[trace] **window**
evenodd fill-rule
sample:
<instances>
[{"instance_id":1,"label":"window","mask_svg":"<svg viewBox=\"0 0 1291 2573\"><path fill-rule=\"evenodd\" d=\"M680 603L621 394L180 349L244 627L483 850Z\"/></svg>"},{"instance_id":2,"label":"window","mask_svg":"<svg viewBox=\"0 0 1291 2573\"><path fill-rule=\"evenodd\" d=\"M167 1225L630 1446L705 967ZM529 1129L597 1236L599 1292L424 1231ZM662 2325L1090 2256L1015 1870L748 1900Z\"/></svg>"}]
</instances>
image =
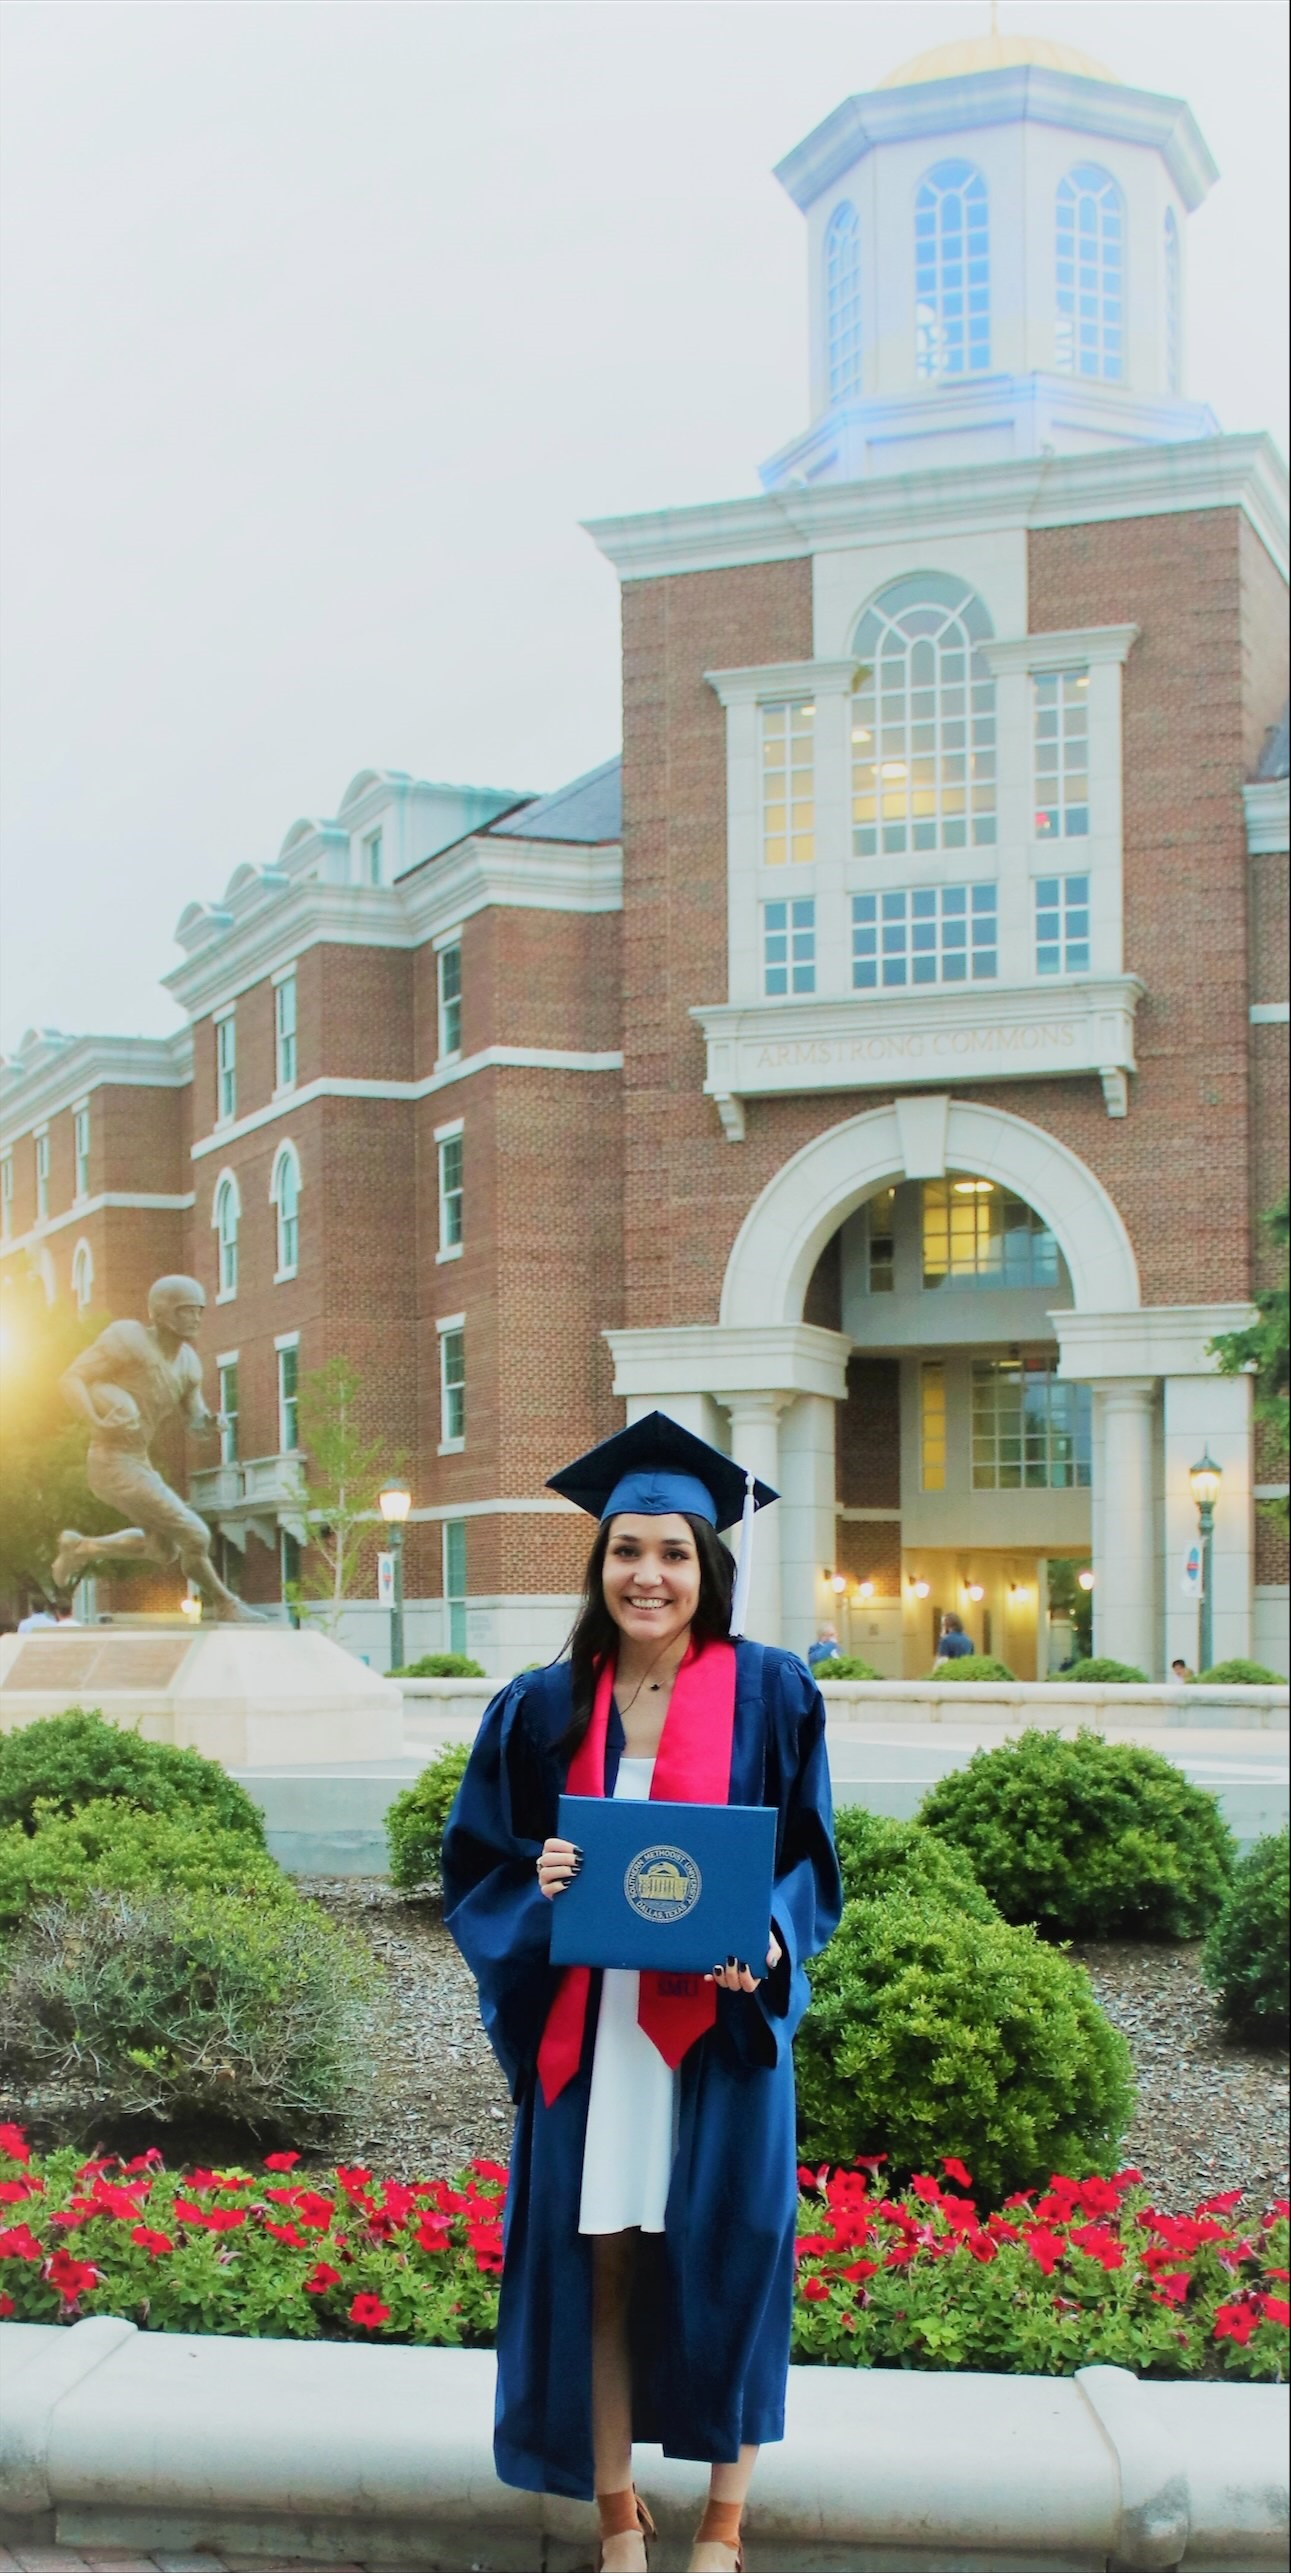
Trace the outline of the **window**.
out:
<instances>
[{"instance_id":1,"label":"window","mask_svg":"<svg viewBox=\"0 0 1291 2573\"><path fill-rule=\"evenodd\" d=\"M1060 1260L1056 1239L1037 1213L1012 1193L987 1180L965 1175L924 1182L922 1208L922 1282L925 1289L1053 1286L1060 1282Z\"/></svg>"},{"instance_id":2,"label":"window","mask_svg":"<svg viewBox=\"0 0 1291 2573\"><path fill-rule=\"evenodd\" d=\"M299 1368L299 1350L297 1341L291 1340L278 1345L278 1442L281 1455L297 1452L299 1445L298 1398Z\"/></svg>"},{"instance_id":3,"label":"window","mask_svg":"<svg viewBox=\"0 0 1291 2573\"><path fill-rule=\"evenodd\" d=\"M763 906L764 988L768 997L814 993L816 986L815 950L816 944L814 899L770 902Z\"/></svg>"},{"instance_id":4,"label":"window","mask_svg":"<svg viewBox=\"0 0 1291 2573\"><path fill-rule=\"evenodd\" d=\"M1178 221L1172 208L1167 208L1164 223L1166 362L1167 391L1174 396L1182 391L1182 294L1181 245Z\"/></svg>"},{"instance_id":5,"label":"window","mask_svg":"<svg viewBox=\"0 0 1291 2573\"><path fill-rule=\"evenodd\" d=\"M461 1052L462 1030L462 952L460 943L452 943L438 952L437 969L439 1055L441 1059L456 1056Z\"/></svg>"},{"instance_id":6,"label":"window","mask_svg":"<svg viewBox=\"0 0 1291 2573\"><path fill-rule=\"evenodd\" d=\"M863 673L853 699L852 746L853 852L857 857L994 845L996 837L996 727L994 682L979 647L993 632L983 604L960 580L934 573L909 576L889 586L862 616L853 645Z\"/></svg>"},{"instance_id":7,"label":"window","mask_svg":"<svg viewBox=\"0 0 1291 2573\"><path fill-rule=\"evenodd\" d=\"M89 1243L83 1240L77 1244L72 1263L71 1278L72 1292L78 1311L85 1313L91 1305L93 1290L93 1258Z\"/></svg>"},{"instance_id":8,"label":"window","mask_svg":"<svg viewBox=\"0 0 1291 2573\"><path fill-rule=\"evenodd\" d=\"M765 705L761 708L763 803L762 855L764 865L809 864L814 860L814 703L804 702Z\"/></svg>"},{"instance_id":9,"label":"window","mask_svg":"<svg viewBox=\"0 0 1291 2573\"><path fill-rule=\"evenodd\" d=\"M216 1022L215 1033L216 1057L216 1115L219 1122L231 1121L237 1113L237 1066L236 1017L231 1013Z\"/></svg>"},{"instance_id":10,"label":"window","mask_svg":"<svg viewBox=\"0 0 1291 2573\"><path fill-rule=\"evenodd\" d=\"M1037 879L1035 890L1036 910L1036 970L1039 975L1081 973L1090 968L1090 878L1084 874Z\"/></svg>"},{"instance_id":11,"label":"window","mask_svg":"<svg viewBox=\"0 0 1291 2573\"><path fill-rule=\"evenodd\" d=\"M46 1131L35 1136L34 1145L36 1204L36 1218L38 1222L45 1219L49 1214L50 1138Z\"/></svg>"},{"instance_id":12,"label":"window","mask_svg":"<svg viewBox=\"0 0 1291 2573\"><path fill-rule=\"evenodd\" d=\"M225 1531L216 1531L212 1552L212 1556L218 1576L229 1590L240 1597L242 1593L244 1566L244 1558Z\"/></svg>"},{"instance_id":13,"label":"window","mask_svg":"<svg viewBox=\"0 0 1291 2573\"><path fill-rule=\"evenodd\" d=\"M922 1362L920 1374L920 1432L921 1488L925 1491L944 1491L946 1486L947 1448L947 1401L945 1364L938 1359Z\"/></svg>"},{"instance_id":14,"label":"window","mask_svg":"<svg viewBox=\"0 0 1291 2573\"><path fill-rule=\"evenodd\" d=\"M915 220L916 294L916 370L926 380L986 371L990 365L990 298L987 188L981 174L963 159L937 164L918 189Z\"/></svg>"},{"instance_id":15,"label":"window","mask_svg":"<svg viewBox=\"0 0 1291 2573\"><path fill-rule=\"evenodd\" d=\"M825 245L827 337L829 393L831 401L840 401L861 391L860 274L860 228L854 205L845 201L836 207L828 225Z\"/></svg>"},{"instance_id":16,"label":"window","mask_svg":"<svg viewBox=\"0 0 1291 2573\"><path fill-rule=\"evenodd\" d=\"M459 1320L439 1327L441 1392L441 1447L456 1448L464 1444L466 1387L464 1345L464 1330Z\"/></svg>"},{"instance_id":17,"label":"window","mask_svg":"<svg viewBox=\"0 0 1291 2573\"><path fill-rule=\"evenodd\" d=\"M217 1359L217 1375L219 1420L219 1459L222 1466L236 1464L239 1454L239 1358L234 1354Z\"/></svg>"},{"instance_id":18,"label":"window","mask_svg":"<svg viewBox=\"0 0 1291 2573\"><path fill-rule=\"evenodd\" d=\"M14 1189L14 1171L12 1153L6 1153L0 1160L0 1239L9 1240L12 1236Z\"/></svg>"},{"instance_id":19,"label":"window","mask_svg":"<svg viewBox=\"0 0 1291 2573\"><path fill-rule=\"evenodd\" d=\"M276 1282L294 1277L298 1267L300 1171L299 1160L294 1144L286 1143L280 1148L275 1160L271 1182L270 1199L276 1210Z\"/></svg>"},{"instance_id":20,"label":"window","mask_svg":"<svg viewBox=\"0 0 1291 2573\"><path fill-rule=\"evenodd\" d=\"M297 1604L296 1596L300 1579L301 1561L301 1547L297 1538L286 1528L280 1528L279 1537L280 1579L281 1595L284 1601L293 1606Z\"/></svg>"},{"instance_id":21,"label":"window","mask_svg":"<svg viewBox=\"0 0 1291 2573\"><path fill-rule=\"evenodd\" d=\"M1057 1378L1054 1360L1046 1354L1014 1353L1003 1359L974 1360L972 1368L972 1485L979 1490L1088 1488L1090 1484L1091 1408L1090 1386Z\"/></svg>"},{"instance_id":22,"label":"window","mask_svg":"<svg viewBox=\"0 0 1291 2573\"><path fill-rule=\"evenodd\" d=\"M281 1090L293 1087L297 1077L297 990L296 977L294 971L277 983L275 989L276 1087Z\"/></svg>"},{"instance_id":23,"label":"window","mask_svg":"<svg viewBox=\"0 0 1291 2573\"><path fill-rule=\"evenodd\" d=\"M379 887L383 881L382 832L378 830L363 841L362 848L362 882L369 886Z\"/></svg>"},{"instance_id":24,"label":"window","mask_svg":"<svg viewBox=\"0 0 1291 2573\"><path fill-rule=\"evenodd\" d=\"M231 1173L225 1173L218 1181L214 1195L212 1220L217 1239L217 1301L229 1300L236 1296L238 1285L238 1236L240 1216L240 1199L236 1180Z\"/></svg>"},{"instance_id":25,"label":"window","mask_svg":"<svg viewBox=\"0 0 1291 2573\"><path fill-rule=\"evenodd\" d=\"M893 1292L895 1283L895 1247L894 1230L895 1188L889 1188L881 1191L868 1202L868 1284L870 1293Z\"/></svg>"},{"instance_id":26,"label":"window","mask_svg":"<svg viewBox=\"0 0 1291 2573\"><path fill-rule=\"evenodd\" d=\"M446 1650L463 1655L468 1651L467 1632L467 1525L464 1520L445 1521L443 1531L443 1584L446 1612Z\"/></svg>"},{"instance_id":27,"label":"window","mask_svg":"<svg viewBox=\"0 0 1291 2573\"><path fill-rule=\"evenodd\" d=\"M1037 837L1087 836L1089 825L1088 736L1088 670L1036 674L1032 680L1035 781L1035 828Z\"/></svg>"},{"instance_id":28,"label":"window","mask_svg":"<svg viewBox=\"0 0 1291 2573\"><path fill-rule=\"evenodd\" d=\"M1124 217L1120 192L1110 174L1096 165L1083 163L1062 179L1057 192L1055 362L1059 372L1118 382L1123 376Z\"/></svg>"},{"instance_id":29,"label":"window","mask_svg":"<svg viewBox=\"0 0 1291 2573\"><path fill-rule=\"evenodd\" d=\"M852 983L857 990L961 983L995 978L998 969L997 888L993 882L969 886L904 889L852 897Z\"/></svg>"},{"instance_id":30,"label":"window","mask_svg":"<svg viewBox=\"0 0 1291 2573\"><path fill-rule=\"evenodd\" d=\"M77 1200L83 1199L90 1194L90 1160L91 1124L89 1104L76 1108L73 1121L74 1163L74 1193Z\"/></svg>"},{"instance_id":31,"label":"window","mask_svg":"<svg viewBox=\"0 0 1291 2573\"><path fill-rule=\"evenodd\" d=\"M439 1194L439 1249L441 1256L461 1249L463 1238L463 1136L461 1131L441 1137L438 1144Z\"/></svg>"}]
</instances>

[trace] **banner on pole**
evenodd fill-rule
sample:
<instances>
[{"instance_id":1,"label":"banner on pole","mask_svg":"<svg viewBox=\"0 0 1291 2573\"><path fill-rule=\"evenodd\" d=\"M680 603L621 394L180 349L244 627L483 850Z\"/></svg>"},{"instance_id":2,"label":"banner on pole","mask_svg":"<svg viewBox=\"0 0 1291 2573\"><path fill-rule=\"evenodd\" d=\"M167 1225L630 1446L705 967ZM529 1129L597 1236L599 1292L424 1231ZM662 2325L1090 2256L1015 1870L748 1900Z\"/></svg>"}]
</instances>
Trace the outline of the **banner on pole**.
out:
<instances>
[{"instance_id":1,"label":"banner on pole","mask_svg":"<svg viewBox=\"0 0 1291 2573\"><path fill-rule=\"evenodd\" d=\"M1199 1542L1195 1541L1187 1549L1183 1562L1181 1577L1181 1587L1186 1597L1194 1601L1200 1600L1202 1593L1202 1552Z\"/></svg>"},{"instance_id":2,"label":"banner on pole","mask_svg":"<svg viewBox=\"0 0 1291 2573\"><path fill-rule=\"evenodd\" d=\"M393 1553L388 1551L379 1551L377 1555L377 1597L379 1606L391 1609L395 1603L395 1559Z\"/></svg>"}]
</instances>

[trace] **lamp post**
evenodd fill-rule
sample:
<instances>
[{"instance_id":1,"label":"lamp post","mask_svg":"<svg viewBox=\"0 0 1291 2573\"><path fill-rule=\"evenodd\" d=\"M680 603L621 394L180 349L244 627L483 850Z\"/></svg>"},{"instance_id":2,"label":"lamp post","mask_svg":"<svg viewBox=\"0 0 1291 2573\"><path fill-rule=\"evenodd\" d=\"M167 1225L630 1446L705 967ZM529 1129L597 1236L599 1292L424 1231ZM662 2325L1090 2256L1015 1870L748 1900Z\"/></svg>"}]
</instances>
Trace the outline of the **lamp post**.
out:
<instances>
[{"instance_id":1,"label":"lamp post","mask_svg":"<svg viewBox=\"0 0 1291 2573\"><path fill-rule=\"evenodd\" d=\"M1212 1583L1214 1510L1223 1472L1210 1456L1207 1444L1200 1461L1190 1469L1190 1485L1198 1510L1202 1557L1199 1620L1198 1669L1201 1673L1210 1667L1213 1657L1213 1616Z\"/></svg>"},{"instance_id":2,"label":"lamp post","mask_svg":"<svg viewBox=\"0 0 1291 2573\"><path fill-rule=\"evenodd\" d=\"M388 1530L393 1574L393 1594L391 1608L391 1668L399 1669L404 1660L403 1601L403 1541L404 1525L411 1507L411 1493L403 1482L392 1482L379 1493L379 1508Z\"/></svg>"}]
</instances>

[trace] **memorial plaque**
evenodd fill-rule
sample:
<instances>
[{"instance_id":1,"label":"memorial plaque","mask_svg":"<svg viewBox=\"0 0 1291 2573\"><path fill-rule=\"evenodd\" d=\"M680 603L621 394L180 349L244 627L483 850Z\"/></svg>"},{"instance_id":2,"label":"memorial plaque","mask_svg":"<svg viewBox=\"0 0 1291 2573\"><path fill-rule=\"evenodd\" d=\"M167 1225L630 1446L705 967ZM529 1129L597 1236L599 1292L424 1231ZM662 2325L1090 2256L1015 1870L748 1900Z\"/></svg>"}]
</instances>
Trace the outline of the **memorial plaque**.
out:
<instances>
[{"instance_id":1,"label":"memorial plaque","mask_svg":"<svg viewBox=\"0 0 1291 2573\"><path fill-rule=\"evenodd\" d=\"M96 1637L55 1637L47 1633L23 1642L2 1684L8 1690L30 1690L79 1689L86 1683L100 1647Z\"/></svg>"},{"instance_id":2,"label":"memorial plaque","mask_svg":"<svg viewBox=\"0 0 1291 2573\"><path fill-rule=\"evenodd\" d=\"M33 1690L107 1692L124 1690L149 1691L166 1689L174 1679L192 1645L192 1636L164 1637L129 1634L109 1641L99 1636L57 1638L50 1633L24 1642L2 1684L6 1692Z\"/></svg>"}]
</instances>

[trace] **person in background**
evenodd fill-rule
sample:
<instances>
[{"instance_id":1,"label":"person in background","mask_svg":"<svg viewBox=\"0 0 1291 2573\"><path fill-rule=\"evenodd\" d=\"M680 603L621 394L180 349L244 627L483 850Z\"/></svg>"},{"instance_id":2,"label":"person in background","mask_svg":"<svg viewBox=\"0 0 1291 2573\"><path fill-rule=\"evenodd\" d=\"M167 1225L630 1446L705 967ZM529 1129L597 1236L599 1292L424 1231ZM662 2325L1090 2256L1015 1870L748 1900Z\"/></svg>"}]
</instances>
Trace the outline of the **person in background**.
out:
<instances>
[{"instance_id":1,"label":"person in background","mask_svg":"<svg viewBox=\"0 0 1291 2573\"><path fill-rule=\"evenodd\" d=\"M17 1632L23 1634L47 1628L53 1628L65 1621L52 1602L45 1598L36 1609L30 1611L18 1621Z\"/></svg>"},{"instance_id":2,"label":"person in background","mask_svg":"<svg viewBox=\"0 0 1291 2573\"><path fill-rule=\"evenodd\" d=\"M815 1641L809 1646L807 1656L808 1666L814 1671L819 1664L838 1657L839 1649L836 1628L826 1623L818 1629Z\"/></svg>"},{"instance_id":3,"label":"person in background","mask_svg":"<svg viewBox=\"0 0 1291 2573\"><path fill-rule=\"evenodd\" d=\"M945 1662L972 1655L976 1649L971 1638L965 1633L961 1618L954 1612L946 1612L942 1618L934 1665L934 1670Z\"/></svg>"},{"instance_id":4,"label":"person in background","mask_svg":"<svg viewBox=\"0 0 1291 2573\"><path fill-rule=\"evenodd\" d=\"M1170 1673L1172 1682L1178 1686L1195 1682L1196 1674L1188 1665L1184 1657L1177 1657L1171 1662Z\"/></svg>"}]
</instances>

